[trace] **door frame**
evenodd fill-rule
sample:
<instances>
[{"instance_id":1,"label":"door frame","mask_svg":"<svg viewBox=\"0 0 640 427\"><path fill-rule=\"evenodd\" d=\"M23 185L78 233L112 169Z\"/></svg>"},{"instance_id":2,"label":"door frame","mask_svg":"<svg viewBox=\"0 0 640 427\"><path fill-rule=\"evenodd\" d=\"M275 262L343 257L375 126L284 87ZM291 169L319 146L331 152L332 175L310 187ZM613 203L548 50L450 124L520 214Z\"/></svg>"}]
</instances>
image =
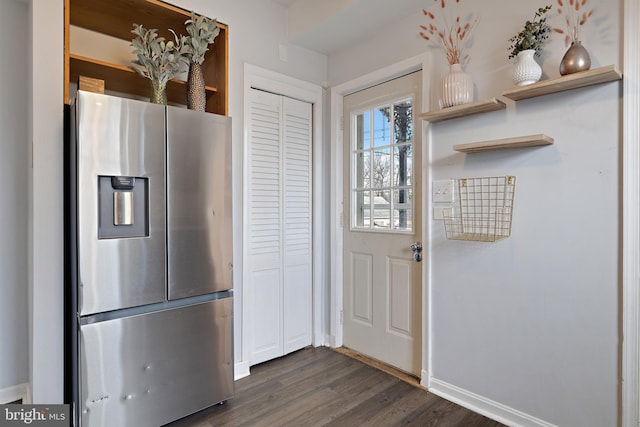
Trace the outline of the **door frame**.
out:
<instances>
[{"instance_id":1,"label":"door frame","mask_svg":"<svg viewBox=\"0 0 640 427\"><path fill-rule=\"evenodd\" d=\"M428 106L430 89L429 85L430 55L426 53L413 57L336 86L331 89L331 113L330 134L331 138L330 205L330 235L331 266L330 275L331 291L329 345L335 348L343 345L343 327L342 322L344 285L343 280L343 227L349 220L343 206L343 125L347 125L343 116L343 97L349 94L422 69L423 88L422 99L423 110ZM428 388L430 360L430 345L429 296L430 282L428 272L430 254L426 253L422 265L422 316L421 383ZM422 173L423 196L422 201L422 242L428 242L428 202L424 189L430 188L430 173ZM429 156L428 139L426 133L427 128L423 121L421 128L423 145L421 163L428 166Z\"/></svg>"},{"instance_id":2,"label":"door frame","mask_svg":"<svg viewBox=\"0 0 640 427\"><path fill-rule=\"evenodd\" d=\"M638 50L638 40L640 40L640 29L636 24L634 19L640 12L640 0L624 0L623 37L623 57L622 105L623 109L622 128L622 157L621 162L622 170L620 194L622 198L621 259L621 328L621 382L619 394L620 425L624 427L636 427L640 425L640 148L637 143L640 138L640 96L637 91L640 84L640 54Z\"/></svg>"},{"instance_id":3,"label":"door frame","mask_svg":"<svg viewBox=\"0 0 640 427\"><path fill-rule=\"evenodd\" d=\"M248 126L250 114L250 89L257 89L292 98L312 104L312 189L313 193L312 205L312 343L314 347L326 345L327 341L323 326L325 322L323 314L328 304L324 291L328 267L328 260L325 256L328 246L328 236L322 231L326 222L327 210L322 208L326 203L326 191L325 177L326 161L323 154L323 90L321 86L250 64L244 62L244 110L242 160L242 173L237 175L242 189L242 254L241 266L237 261L234 270L240 277L235 279L233 283L241 283L241 289L235 286L236 297L241 300L241 352L235 356L235 380L249 375L249 350L251 341L250 314L248 309L251 290L249 282L243 279L246 273L242 260L246 259L248 252L247 234L245 228L247 221L247 212L244 208L247 204L247 183L244 177L248 167ZM237 326L237 319L233 321Z\"/></svg>"}]
</instances>

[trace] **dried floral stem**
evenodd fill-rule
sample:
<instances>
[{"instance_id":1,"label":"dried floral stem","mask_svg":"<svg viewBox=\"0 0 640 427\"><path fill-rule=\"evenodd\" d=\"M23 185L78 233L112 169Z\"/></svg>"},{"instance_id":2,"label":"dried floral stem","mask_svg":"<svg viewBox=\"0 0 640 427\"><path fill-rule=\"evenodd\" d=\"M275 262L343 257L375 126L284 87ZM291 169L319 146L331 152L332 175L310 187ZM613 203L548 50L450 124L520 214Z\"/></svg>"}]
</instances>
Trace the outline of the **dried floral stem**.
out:
<instances>
[{"instance_id":1,"label":"dried floral stem","mask_svg":"<svg viewBox=\"0 0 640 427\"><path fill-rule=\"evenodd\" d=\"M565 35L565 46L580 41L580 29L593 14L593 10L585 11L587 0L557 0L558 6L557 13L564 18L566 29L556 28L553 29L554 32Z\"/></svg>"},{"instance_id":2,"label":"dried floral stem","mask_svg":"<svg viewBox=\"0 0 640 427\"><path fill-rule=\"evenodd\" d=\"M437 5L435 10L440 10L444 12L440 15L423 8L423 13L428 19L428 24L419 26L421 30L419 33L422 38L441 47L450 65L451 64L458 63L462 64L466 62L469 56L463 53L468 43L470 33L478 21L478 17L470 16L464 19L456 12L455 17L452 21L443 10L448 6L445 0L434 0ZM457 6L461 0L454 0Z\"/></svg>"}]
</instances>

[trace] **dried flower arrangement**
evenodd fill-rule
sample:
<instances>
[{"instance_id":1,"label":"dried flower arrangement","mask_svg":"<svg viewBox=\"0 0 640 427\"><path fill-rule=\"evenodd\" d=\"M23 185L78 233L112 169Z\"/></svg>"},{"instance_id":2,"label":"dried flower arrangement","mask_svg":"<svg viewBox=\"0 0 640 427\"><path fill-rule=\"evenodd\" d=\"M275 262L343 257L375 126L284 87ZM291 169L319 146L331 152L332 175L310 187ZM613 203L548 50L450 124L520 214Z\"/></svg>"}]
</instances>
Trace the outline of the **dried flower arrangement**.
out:
<instances>
[{"instance_id":1,"label":"dried flower arrangement","mask_svg":"<svg viewBox=\"0 0 640 427\"><path fill-rule=\"evenodd\" d=\"M552 30L560 34L565 34L565 45L567 46L571 43L575 43L580 41L580 29L593 14L593 10L585 11L587 0L557 0L558 6L557 13L565 18L566 29L556 28Z\"/></svg>"},{"instance_id":2,"label":"dried flower arrangement","mask_svg":"<svg viewBox=\"0 0 640 427\"><path fill-rule=\"evenodd\" d=\"M187 31L189 35L186 39L186 44L188 48L187 56L191 62L198 64L202 64L204 60L204 56L208 49L208 45L214 42L220 31L217 25L217 19L213 19L202 16L197 17L192 11L191 16L185 23Z\"/></svg>"},{"instance_id":3,"label":"dried flower arrangement","mask_svg":"<svg viewBox=\"0 0 640 427\"><path fill-rule=\"evenodd\" d=\"M551 31L550 25L546 22L547 18L546 14L550 11L553 6L549 5L538 9L531 21L527 20L522 30L508 40L510 44L508 49L509 55L509 59L516 57L519 52L526 50L536 50L535 54L539 56L543 45L548 38Z\"/></svg>"},{"instance_id":4,"label":"dried flower arrangement","mask_svg":"<svg viewBox=\"0 0 640 427\"><path fill-rule=\"evenodd\" d=\"M132 33L137 36L132 42L133 52L138 59L132 61L135 66L130 67L142 76L151 80L154 85L156 84L163 88L165 87L168 81L175 77L179 72L184 71L186 59L184 55L187 51L186 36L178 36L173 30L169 30L174 35L174 40L165 41L165 37L159 37L157 29L146 29L141 25L134 23Z\"/></svg>"},{"instance_id":5,"label":"dried flower arrangement","mask_svg":"<svg viewBox=\"0 0 640 427\"><path fill-rule=\"evenodd\" d=\"M435 10L442 10L442 16L436 17L437 14L426 9L423 9L423 14L428 17L429 21L427 25L420 25L421 31L419 33L422 38L441 47L450 65L457 63L463 64L468 60L468 56L463 53L469 41L469 37L470 33L479 20L477 16L470 15L465 18L461 18L460 14L456 10L455 18L448 17L445 10L447 6L446 0L433 0L437 5ZM455 0L457 6L461 0Z\"/></svg>"}]
</instances>

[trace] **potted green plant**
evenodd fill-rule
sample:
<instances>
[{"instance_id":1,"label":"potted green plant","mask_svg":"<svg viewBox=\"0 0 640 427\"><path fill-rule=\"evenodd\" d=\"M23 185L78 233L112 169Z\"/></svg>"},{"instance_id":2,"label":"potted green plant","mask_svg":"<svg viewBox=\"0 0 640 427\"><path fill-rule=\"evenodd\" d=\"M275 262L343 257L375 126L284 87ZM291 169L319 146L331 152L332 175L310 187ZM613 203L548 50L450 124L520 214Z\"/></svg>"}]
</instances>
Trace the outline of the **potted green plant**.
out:
<instances>
[{"instance_id":1,"label":"potted green plant","mask_svg":"<svg viewBox=\"0 0 640 427\"><path fill-rule=\"evenodd\" d=\"M213 43L220 31L216 19L212 19L205 16L200 16L196 17L192 11L190 19L185 22L186 29L188 34L185 41L186 47L186 53L189 63L189 68L187 86L187 107L194 110L205 111L206 101L205 84L201 66L204 61L205 54L208 50L209 44Z\"/></svg>"},{"instance_id":2,"label":"potted green plant","mask_svg":"<svg viewBox=\"0 0 640 427\"><path fill-rule=\"evenodd\" d=\"M533 56L539 56L543 46L547 40L551 31L551 27L547 22L547 14L552 6L550 5L538 9L535 13L533 20L527 20L522 30L508 40L510 44L508 49L509 55L509 59L517 58L517 60L513 75L513 80L516 85L525 85L534 83L538 81L542 74L542 70L535 60Z\"/></svg>"},{"instance_id":3,"label":"potted green plant","mask_svg":"<svg viewBox=\"0 0 640 427\"><path fill-rule=\"evenodd\" d=\"M152 88L150 102L167 105L166 88L167 82L183 71L186 60L185 54L188 49L185 36L178 36L174 31L170 30L174 36L174 40L165 41L164 37L158 36L157 29L146 29L142 26L134 23L132 33L137 36L132 41L133 52L137 57L131 68L144 77L150 79Z\"/></svg>"}]
</instances>

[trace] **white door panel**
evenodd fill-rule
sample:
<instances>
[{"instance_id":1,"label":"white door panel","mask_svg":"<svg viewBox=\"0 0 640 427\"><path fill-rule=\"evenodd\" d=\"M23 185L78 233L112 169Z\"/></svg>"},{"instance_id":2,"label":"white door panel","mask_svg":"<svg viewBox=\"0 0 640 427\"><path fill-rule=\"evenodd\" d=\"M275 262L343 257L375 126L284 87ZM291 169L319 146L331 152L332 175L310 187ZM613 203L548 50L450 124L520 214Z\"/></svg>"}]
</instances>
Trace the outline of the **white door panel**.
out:
<instances>
[{"instance_id":1,"label":"white door panel","mask_svg":"<svg viewBox=\"0 0 640 427\"><path fill-rule=\"evenodd\" d=\"M373 258L371 254L366 254L350 252L352 279L352 291L344 302L352 308L348 312L351 314L354 321L362 322L370 327L372 324L372 309L373 279L372 281Z\"/></svg>"},{"instance_id":2,"label":"white door panel","mask_svg":"<svg viewBox=\"0 0 640 427\"><path fill-rule=\"evenodd\" d=\"M387 281L388 297L387 302L388 322L388 330L410 339L413 337L413 328L412 320L415 314L412 309L412 301L414 300L413 289L413 275L414 261L411 260L388 257L387 262L388 279Z\"/></svg>"},{"instance_id":3,"label":"white door panel","mask_svg":"<svg viewBox=\"0 0 640 427\"><path fill-rule=\"evenodd\" d=\"M253 305L252 309L255 314L252 331L252 364L260 363L282 355L282 336L280 328L282 315L282 311L280 297L280 269L269 269L271 270L254 271L251 275L251 287L253 295Z\"/></svg>"},{"instance_id":4,"label":"white door panel","mask_svg":"<svg viewBox=\"0 0 640 427\"><path fill-rule=\"evenodd\" d=\"M421 155L420 126L415 117L421 110L421 72L417 72L348 96L344 98L344 172L344 204L348 220L344 228L344 308L343 341L345 346L410 373L419 375L421 367L421 265L414 261L410 245L420 240L421 232L421 170L420 163Z\"/></svg>"},{"instance_id":5,"label":"white door panel","mask_svg":"<svg viewBox=\"0 0 640 427\"><path fill-rule=\"evenodd\" d=\"M311 287L307 285L311 274L309 263L292 266L288 266L284 286L284 321L283 325L284 331L284 354L303 348L311 344L311 337L310 333L311 327Z\"/></svg>"}]
</instances>

